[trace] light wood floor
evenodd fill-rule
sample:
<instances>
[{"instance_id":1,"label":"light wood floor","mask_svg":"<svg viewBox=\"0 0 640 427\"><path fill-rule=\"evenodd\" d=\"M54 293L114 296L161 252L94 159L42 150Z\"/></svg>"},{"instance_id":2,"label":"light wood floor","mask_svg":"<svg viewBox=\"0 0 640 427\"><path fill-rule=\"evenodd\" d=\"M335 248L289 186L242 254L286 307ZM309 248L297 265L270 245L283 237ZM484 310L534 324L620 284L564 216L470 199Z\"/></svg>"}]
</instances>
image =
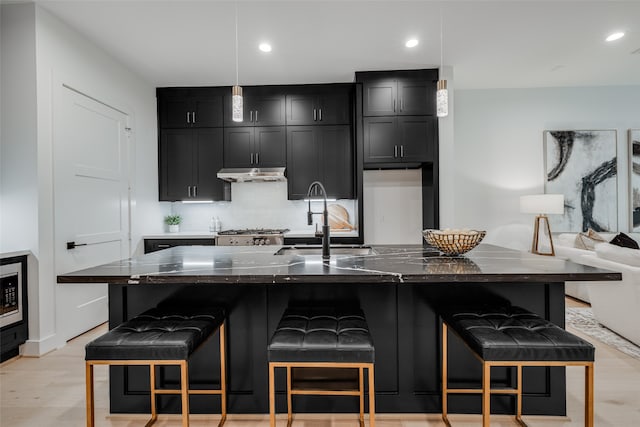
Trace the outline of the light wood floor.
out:
<instances>
[{"instance_id":1,"label":"light wood floor","mask_svg":"<svg viewBox=\"0 0 640 427\"><path fill-rule=\"evenodd\" d=\"M71 341L63 348L50 353L40 358L15 358L0 365L0 427L85 426L84 347L88 341L106 332L107 328L103 325ZM640 361L626 355L589 337L583 337L596 345L595 392L595 425L599 427L625 427L640 426ZM566 427L583 425L583 368L568 368L567 373L567 417L524 417L531 426L557 426ZM99 427L131 427L144 425L147 417L139 415L108 415L108 388L107 371L105 367L96 367L96 419ZM444 426L437 414L418 415L378 414L377 427L400 427ZM293 427L354 427L358 425L355 415L300 415L294 417ZM230 414L225 427L265 427L269 425L267 415L252 415ZM456 427L476 426L480 425L480 415L451 415L450 419ZM193 415L191 426L217 426L218 416ZM517 425L510 416L492 416L492 426L497 427ZM161 416L156 425L163 427L182 425L176 416ZM567 306L581 305L568 298ZM280 421L280 427L286 425L286 421Z\"/></svg>"}]
</instances>

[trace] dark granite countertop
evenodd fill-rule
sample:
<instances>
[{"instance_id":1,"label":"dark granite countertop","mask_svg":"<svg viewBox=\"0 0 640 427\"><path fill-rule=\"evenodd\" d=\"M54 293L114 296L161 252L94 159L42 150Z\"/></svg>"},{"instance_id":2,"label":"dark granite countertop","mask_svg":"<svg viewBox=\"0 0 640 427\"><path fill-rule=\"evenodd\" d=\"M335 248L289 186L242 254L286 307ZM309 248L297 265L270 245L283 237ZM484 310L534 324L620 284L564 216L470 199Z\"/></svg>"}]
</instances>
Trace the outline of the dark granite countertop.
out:
<instances>
[{"instance_id":1,"label":"dark granite countertop","mask_svg":"<svg viewBox=\"0 0 640 427\"><path fill-rule=\"evenodd\" d=\"M176 247L58 276L58 283L101 283L126 284L183 283L223 284L227 283L250 284L325 283L429 283L462 282L557 282L577 280L586 281L621 280L621 273L584 266L556 258L529 254L485 244L480 245L460 258L441 256L438 251L418 245L372 245L373 254L356 256L350 255L332 255L330 261L324 262L320 255L275 255L280 246L244 247L188 246Z\"/></svg>"}]
</instances>

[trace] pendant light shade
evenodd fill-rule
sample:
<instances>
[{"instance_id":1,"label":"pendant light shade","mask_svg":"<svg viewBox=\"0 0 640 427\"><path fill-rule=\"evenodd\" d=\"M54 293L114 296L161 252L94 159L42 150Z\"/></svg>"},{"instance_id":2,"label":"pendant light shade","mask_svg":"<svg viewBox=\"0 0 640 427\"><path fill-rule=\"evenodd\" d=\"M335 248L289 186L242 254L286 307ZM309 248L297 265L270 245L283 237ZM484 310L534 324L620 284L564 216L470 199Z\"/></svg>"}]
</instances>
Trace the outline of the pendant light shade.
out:
<instances>
[{"instance_id":1,"label":"pendant light shade","mask_svg":"<svg viewBox=\"0 0 640 427\"><path fill-rule=\"evenodd\" d=\"M242 87L236 85L232 87L232 120L235 122L243 122L243 106Z\"/></svg>"},{"instance_id":2,"label":"pendant light shade","mask_svg":"<svg viewBox=\"0 0 640 427\"><path fill-rule=\"evenodd\" d=\"M437 117L444 117L448 116L448 97L447 80L440 78L437 83L436 101L437 113ZM441 58L440 70L439 71L440 77L442 77L443 61L443 26L442 9L440 9L440 38L441 44L440 48Z\"/></svg>"},{"instance_id":3,"label":"pendant light shade","mask_svg":"<svg viewBox=\"0 0 640 427\"><path fill-rule=\"evenodd\" d=\"M238 10L236 4L235 13L235 48L236 70L236 84L232 88L232 121L237 122L243 122L243 104L242 87L239 86L238 81Z\"/></svg>"},{"instance_id":4,"label":"pendant light shade","mask_svg":"<svg viewBox=\"0 0 640 427\"><path fill-rule=\"evenodd\" d=\"M437 117L446 117L448 114L448 98L447 81L442 79L437 82L436 102L437 110Z\"/></svg>"}]
</instances>

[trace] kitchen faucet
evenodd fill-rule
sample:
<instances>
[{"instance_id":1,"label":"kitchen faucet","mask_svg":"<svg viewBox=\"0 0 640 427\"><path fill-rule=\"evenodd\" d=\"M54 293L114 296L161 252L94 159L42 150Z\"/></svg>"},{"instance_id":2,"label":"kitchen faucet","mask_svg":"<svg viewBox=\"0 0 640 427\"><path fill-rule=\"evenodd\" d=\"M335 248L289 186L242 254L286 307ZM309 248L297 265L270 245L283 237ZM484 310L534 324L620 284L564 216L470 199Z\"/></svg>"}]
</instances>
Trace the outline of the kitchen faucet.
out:
<instances>
[{"instance_id":1,"label":"kitchen faucet","mask_svg":"<svg viewBox=\"0 0 640 427\"><path fill-rule=\"evenodd\" d=\"M309 226L313 224L313 214L322 214L324 217L322 229L322 259L330 259L330 228L328 224L327 195L325 188L319 181L315 181L310 184L307 194L308 204L307 221ZM311 194L314 187L318 187L321 190L324 201L324 212L313 212L311 209Z\"/></svg>"}]
</instances>

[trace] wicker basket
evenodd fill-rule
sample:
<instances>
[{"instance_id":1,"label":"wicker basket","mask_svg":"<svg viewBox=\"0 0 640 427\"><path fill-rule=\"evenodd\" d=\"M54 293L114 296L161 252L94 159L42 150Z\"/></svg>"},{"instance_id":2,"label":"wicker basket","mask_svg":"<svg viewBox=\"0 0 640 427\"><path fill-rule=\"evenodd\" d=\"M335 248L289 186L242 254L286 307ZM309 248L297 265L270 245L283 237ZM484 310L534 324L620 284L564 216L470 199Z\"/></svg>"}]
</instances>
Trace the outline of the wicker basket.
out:
<instances>
[{"instance_id":1,"label":"wicker basket","mask_svg":"<svg viewBox=\"0 0 640 427\"><path fill-rule=\"evenodd\" d=\"M425 240L428 244L433 246L448 256L454 256L463 254L469 251L479 244L486 235L486 231L470 230L440 230L428 229L423 231L423 235Z\"/></svg>"}]
</instances>

